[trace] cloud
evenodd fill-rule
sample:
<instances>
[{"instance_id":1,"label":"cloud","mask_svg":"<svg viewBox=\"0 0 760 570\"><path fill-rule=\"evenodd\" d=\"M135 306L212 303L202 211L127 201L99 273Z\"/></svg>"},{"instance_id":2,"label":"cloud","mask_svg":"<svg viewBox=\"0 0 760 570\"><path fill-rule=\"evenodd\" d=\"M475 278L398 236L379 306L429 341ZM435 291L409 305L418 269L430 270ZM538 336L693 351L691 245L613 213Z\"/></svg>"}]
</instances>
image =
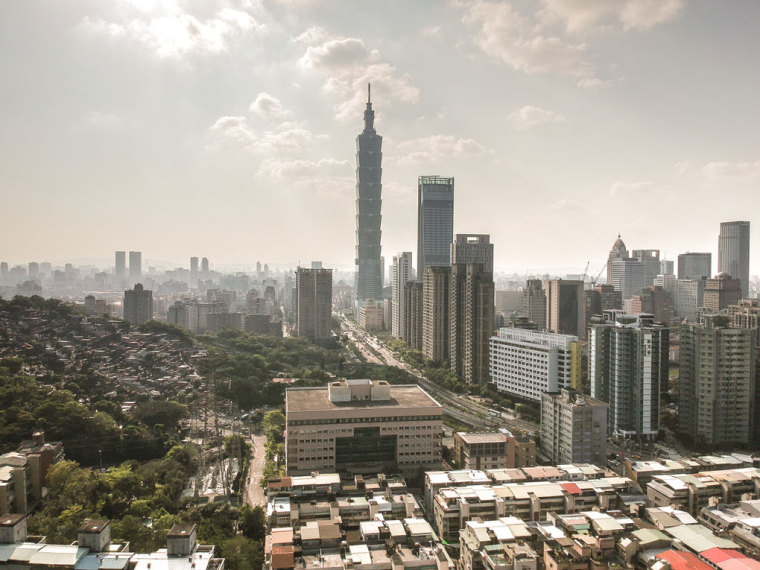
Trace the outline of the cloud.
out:
<instances>
[{"instance_id":1,"label":"cloud","mask_svg":"<svg viewBox=\"0 0 760 570\"><path fill-rule=\"evenodd\" d=\"M442 37L442 28L439 26L433 26L422 29L419 34L424 37L437 39Z\"/></svg>"},{"instance_id":2,"label":"cloud","mask_svg":"<svg viewBox=\"0 0 760 570\"><path fill-rule=\"evenodd\" d=\"M265 92L261 92L251 104L249 110L256 115L263 118L273 120L280 120L288 117L292 115L291 111L283 106L279 99Z\"/></svg>"},{"instance_id":3,"label":"cloud","mask_svg":"<svg viewBox=\"0 0 760 570\"><path fill-rule=\"evenodd\" d=\"M487 154L487 149L472 138L459 138L452 135L431 135L401 142L397 144L395 150L401 157L396 159L399 164L411 164L433 162L444 159L481 156Z\"/></svg>"},{"instance_id":4,"label":"cloud","mask_svg":"<svg viewBox=\"0 0 760 570\"><path fill-rule=\"evenodd\" d=\"M303 69L323 77L323 91L337 99L336 116L340 119L352 119L361 114L366 100L366 85L371 82L375 94L386 103L392 100L413 103L419 101L419 89L412 84L409 76L401 72L393 65L382 60L379 50L368 49L363 40L352 37L332 37L323 28L311 27L293 41L307 46L303 55L298 62Z\"/></svg>"},{"instance_id":5,"label":"cloud","mask_svg":"<svg viewBox=\"0 0 760 570\"><path fill-rule=\"evenodd\" d=\"M618 0L614 1L584 0L544 0L538 9L518 11L510 1L470 0L455 0L455 5L461 9L463 23L472 29L472 42L486 55L526 74L552 74L572 78L579 87L591 88L610 84L612 80L599 78L593 59L589 56L590 44L577 36L602 28L612 27L627 30L644 30L675 19L683 8L684 0Z\"/></svg>"},{"instance_id":6,"label":"cloud","mask_svg":"<svg viewBox=\"0 0 760 570\"><path fill-rule=\"evenodd\" d=\"M629 197L640 196L649 193L653 188L653 183L649 181L633 182L623 181L615 181L609 189L610 196L615 197Z\"/></svg>"},{"instance_id":7,"label":"cloud","mask_svg":"<svg viewBox=\"0 0 760 570\"><path fill-rule=\"evenodd\" d=\"M91 111L86 114L84 118L85 123L89 126L101 128L111 128L120 126L123 122L122 118L115 114L96 112L98 111Z\"/></svg>"},{"instance_id":8,"label":"cloud","mask_svg":"<svg viewBox=\"0 0 760 570\"><path fill-rule=\"evenodd\" d=\"M304 159L284 160L280 158L266 158L261 163L258 171L271 177L299 176L300 177L330 177L339 176L350 177L352 171L351 162L344 160L338 160L330 158L324 158L316 160Z\"/></svg>"},{"instance_id":9,"label":"cloud","mask_svg":"<svg viewBox=\"0 0 760 570\"><path fill-rule=\"evenodd\" d=\"M560 200L550 205L549 205L548 209L553 212L560 213L578 213L584 211L583 207L579 203L574 200L570 199L560 199Z\"/></svg>"},{"instance_id":10,"label":"cloud","mask_svg":"<svg viewBox=\"0 0 760 570\"><path fill-rule=\"evenodd\" d=\"M708 183L712 185L730 184L743 185L760 183L760 160L752 162L711 162L706 164L700 168L700 172L705 178Z\"/></svg>"},{"instance_id":11,"label":"cloud","mask_svg":"<svg viewBox=\"0 0 760 570\"><path fill-rule=\"evenodd\" d=\"M568 32L578 34L605 28L621 27L626 30L646 30L658 25L671 21L679 15L684 5L684 0L619 0L612 2L601 2L597 0L543 0L543 9L538 16L545 22L559 21Z\"/></svg>"},{"instance_id":12,"label":"cloud","mask_svg":"<svg viewBox=\"0 0 760 570\"><path fill-rule=\"evenodd\" d=\"M129 40L145 46L161 58L175 59L191 53L207 53L214 54L227 51L229 43L233 38L252 31L260 31L264 28L248 12L226 6L218 8L207 18L200 18L184 10L179 2L137 2L131 1L116 7L112 19L93 18L85 17L81 24L82 28L92 33L107 36L117 40Z\"/></svg>"},{"instance_id":13,"label":"cloud","mask_svg":"<svg viewBox=\"0 0 760 570\"><path fill-rule=\"evenodd\" d=\"M507 119L516 130L526 130L547 123L563 123L566 119L564 115L554 112L542 109L532 105L526 105L508 115Z\"/></svg>"}]
</instances>

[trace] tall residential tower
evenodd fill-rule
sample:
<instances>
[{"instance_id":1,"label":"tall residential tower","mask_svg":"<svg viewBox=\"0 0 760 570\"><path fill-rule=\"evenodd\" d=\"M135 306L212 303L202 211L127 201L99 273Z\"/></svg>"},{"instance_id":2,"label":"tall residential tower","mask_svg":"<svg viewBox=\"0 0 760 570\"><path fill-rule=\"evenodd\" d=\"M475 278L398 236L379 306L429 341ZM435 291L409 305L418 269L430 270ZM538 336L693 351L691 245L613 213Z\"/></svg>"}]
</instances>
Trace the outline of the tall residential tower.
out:
<instances>
[{"instance_id":1,"label":"tall residential tower","mask_svg":"<svg viewBox=\"0 0 760 570\"><path fill-rule=\"evenodd\" d=\"M364 116L364 130L357 138L357 147L356 224L355 290L357 310L370 299L378 300L382 298L381 235L381 215L382 137L377 134L374 127L374 112L372 108L369 84L368 86L368 99Z\"/></svg>"}]
</instances>

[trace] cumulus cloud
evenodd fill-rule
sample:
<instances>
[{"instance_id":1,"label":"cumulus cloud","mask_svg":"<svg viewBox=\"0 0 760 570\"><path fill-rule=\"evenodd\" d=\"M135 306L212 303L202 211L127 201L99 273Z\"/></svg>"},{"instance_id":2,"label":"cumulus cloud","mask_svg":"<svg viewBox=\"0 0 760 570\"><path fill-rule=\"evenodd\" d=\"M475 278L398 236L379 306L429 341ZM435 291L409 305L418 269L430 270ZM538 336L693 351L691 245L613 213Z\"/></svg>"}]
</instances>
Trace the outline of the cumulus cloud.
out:
<instances>
[{"instance_id":1,"label":"cumulus cloud","mask_svg":"<svg viewBox=\"0 0 760 570\"><path fill-rule=\"evenodd\" d=\"M338 102L336 106L336 116L341 119L350 119L361 113L366 100L366 85L371 83L376 94L386 102L392 100L413 103L419 100L419 89L413 85L409 76L401 72L393 65L382 60L382 56L378 50L368 48L360 38L350 37L332 37L323 28L311 27L293 41L306 46L305 52L299 61L301 68L323 77L323 91L333 96Z\"/></svg>"},{"instance_id":2,"label":"cumulus cloud","mask_svg":"<svg viewBox=\"0 0 760 570\"><path fill-rule=\"evenodd\" d=\"M700 171L704 176L708 183L715 184L731 183L732 184L757 184L760 180L760 160L752 162L710 162L701 167Z\"/></svg>"},{"instance_id":3,"label":"cumulus cloud","mask_svg":"<svg viewBox=\"0 0 760 570\"><path fill-rule=\"evenodd\" d=\"M598 28L611 26L628 30L645 30L676 18L682 8L684 0L623 0L612 2L593 0L544 0L537 10L521 12L508 1L478 0L455 0L455 4L463 11L462 21L473 30L473 43L485 54L527 74L553 74L571 77L580 87L598 87L612 82L598 76L593 60L589 55L589 43L577 37Z\"/></svg>"},{"instance_id":4,"label":"cumulus cloud","mask_svg":"<svg viewBox=\"0 0 760 570\"><path fill-rule=\"evenodd\" d=\"M111 19L85 17L81 24L82 28L92 33L105 35L114 39L132 41L145 46L162 58L178 58L191 53L218 53L226 51L229 43L233 38L248 32L262 30L263 26L256 21L252 15L245 11L227 6L221 6L208 17L198 17L185 10L179 1L149 2L126 1L113 10L113 15Z\"/></svg>"},{"instance_id":5,"label":"cumulus cloud","mask_svg":"<svg viewBox=\"0 0 760 570\"><path fill-rule=\"evenodd\" d=\"M627 30L646 30L658 25L671 21L679 15L684 5L684 0L621 0L613 2L600 2L596 0L543 0L543 9L539 15L543 22L559 21L570 33L584 33L600 28L621 27Z\"/></svg>"},{"instance_id":6,"label":"cumulus cloud","mask_svg":"<svg viewBox=\"0 0 760 570\"><path fill-rule=\"evenodd\" d=\"M442 28L439 26L433 26L422 29L419 34L424 37L437 39L442 37Z\"/></svg>"},{"instance_id":7,"label":"cumulus cloud","mask_svg":"<svg viewBox=\"0 0 760 570\"><path fill-rule=\"evenodd\" d=\"M433 162L443 159L473 157L487 154L487 149L472 138L461 138L450 135L432 135L400 142L396 144L395 152L401 156L397 160L399 164L409 164Z\"/></svg>"},{"instance_id":8,"label":"cumulus cloud","mask_svg":"<svg viewBox=\"0 0 760 570\"><path fill-rule=\"evenodd\" d=\"M283 106L279 99L265 92L261 92L251 104L249 110L256 115L263 118L273 120L280 120L288 117L292 115L291 111Z\"/></svg>"},{"instance_id":9,"label":"cumulus cloud","mask_svg":"<svg viewBox=\"0 0 760 570\"><path fill-rule=\"evenodd\" d=\"M615 181L612 185L609 190L610 197L622 197L629 196L631 197L640 196L649 192L653 189L653 185L651 181L630 182L631 181Z\"/></svg>"},{"instance_id":10,"label":"cumulus cloud","mask_svg":"<svg viewBox=\"0 0 760 570\"><path fill-rule=\"evenodd\" d=\"M549 205L548 209L553 212L560 213L577 213L583 211L583 207L577 201L570 199L561 199L554 203Z\"/></svg>"},{"instance_id":11,"label":"cumulus cloud","mask_svg":"<svg viewBox=\"0 0 760 570\"><path fill-rule=\"evenodd\" d=\"M508 122L517 130L527 130L546 123L563 123L567 119L562 114L550 111L531 105L526 105L509 114L507 118Z\"/></svg>"}]
</instances>

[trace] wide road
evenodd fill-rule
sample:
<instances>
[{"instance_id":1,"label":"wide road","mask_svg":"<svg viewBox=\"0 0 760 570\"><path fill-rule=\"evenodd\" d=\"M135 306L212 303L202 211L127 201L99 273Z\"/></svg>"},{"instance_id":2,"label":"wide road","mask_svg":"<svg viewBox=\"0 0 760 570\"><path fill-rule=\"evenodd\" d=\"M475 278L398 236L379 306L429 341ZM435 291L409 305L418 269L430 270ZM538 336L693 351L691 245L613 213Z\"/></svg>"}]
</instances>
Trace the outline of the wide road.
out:
<instances>
[{"instance_id":1,"label":"wide road","mask_svg":"<svg viewBox=\"0 0 760 570\"><path fill-rule=\"evenodd\" d=\"M483 430L493 430L500 427L527 432L536 432L540 428L537 424L503 414L497 416L489 415L489 409L467 396L460 395L445 389L428 380L420 371L415 369L405 362L399 360L387 346L349 320L341 316L342 326L352 340L369 362L376 363L403 369L417 378L418 384L440 403L444 409L444 414L461 423Z\"/></svg>"}]
</instances>

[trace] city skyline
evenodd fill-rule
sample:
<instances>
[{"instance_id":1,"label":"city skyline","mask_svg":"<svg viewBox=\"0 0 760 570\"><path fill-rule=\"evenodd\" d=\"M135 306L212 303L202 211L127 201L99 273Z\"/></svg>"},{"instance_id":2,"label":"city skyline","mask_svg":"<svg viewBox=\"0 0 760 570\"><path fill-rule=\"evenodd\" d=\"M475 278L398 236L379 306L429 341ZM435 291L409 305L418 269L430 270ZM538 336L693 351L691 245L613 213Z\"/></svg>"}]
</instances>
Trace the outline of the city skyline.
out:
<instances>
[{"instance_id":1,"label":"city skyline","mask_svg":"<svg viewBox=\"0 0 760 570\"><path fill-rule=\"evenodd\" d=\"M9 83L2 96L3 130L0 147L7 158L0 183L11 212L1 235L14 246L0 256L11 263L111 258L115 250L143 251L145 267L154 258L183 264L198 251L221 266L264 257L290 264L317 258L334 267L351 267L354 223L354 140L368 81L372 81L378 127L385 135L383 246L385 254L414 250L416 181L419 175L455 176L459 190L453 230L488 233L497 245L496 270L526 272L557 268L580 274L587 260L594 275L601 266L618 230L630 248L659 248L667 260L687 251L717 252L719 223L731 220L757 221L760 144L753 135L760 121L752 96L760 85L760 71L753 63L760 9L751 2L732 3L729 8L704 1L669 0L652 9L649 2L627 0L616 9L604 4L545 0L541 4L472 2L404 4L405 19L390 30L388 6L318 2L308 4L212 2L192 6L183 2L85 2L73 7L30 2L3 5L1 67ZM296 237L294 230L315 239L270 239L280 231ZM531 248L520 247L530 232ZM316 231L328 219L330 231Z\"/></svg>"}]
</instances>

